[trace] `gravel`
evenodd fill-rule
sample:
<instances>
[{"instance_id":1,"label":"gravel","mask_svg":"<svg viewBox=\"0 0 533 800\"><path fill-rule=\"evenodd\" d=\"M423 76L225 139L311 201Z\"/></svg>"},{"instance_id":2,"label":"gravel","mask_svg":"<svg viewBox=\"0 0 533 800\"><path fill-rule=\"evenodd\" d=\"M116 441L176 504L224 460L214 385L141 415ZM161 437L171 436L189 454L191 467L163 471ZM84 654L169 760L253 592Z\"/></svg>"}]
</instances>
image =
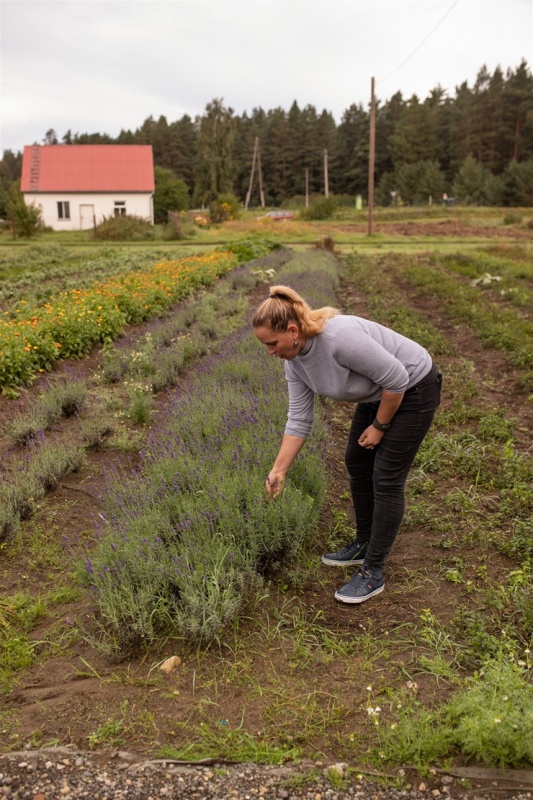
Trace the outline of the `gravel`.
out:
<instances>
[{"instance_id":1,"label":"gravel","mask_svg":"<svg viewBox=\"0 0 533 800\"><path fill-rule=\"evenodd\" d=\"M426 800L451 798L489 800L511 797L515 800L533 800L533 786L528 790L495 784L464 788L452 775L435 773L426 782L399 769L397 774L405 780L403 789L386 788L356 773L345 764L325 764L321 762L306 762L294 765L266 766L217 762L192 765L182 762L151 760L126 752L118 751L103 756L65 747L51 749L25 751L0 755L0 800L70 800L76 798L91 800L175 800L201 798L213 800L251 800L256 797L266 800Z\"/></svg>"}]
</instances>

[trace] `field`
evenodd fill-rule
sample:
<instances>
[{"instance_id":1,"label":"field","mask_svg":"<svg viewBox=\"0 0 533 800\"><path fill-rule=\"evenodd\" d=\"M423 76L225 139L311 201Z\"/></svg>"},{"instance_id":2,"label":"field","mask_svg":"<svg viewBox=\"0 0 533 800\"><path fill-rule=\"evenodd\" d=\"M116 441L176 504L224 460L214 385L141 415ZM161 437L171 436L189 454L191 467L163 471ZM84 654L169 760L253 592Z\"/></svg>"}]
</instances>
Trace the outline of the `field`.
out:
<instances>
[{"instance_id":1,"label":"field","mask_svg":"<svg viewBox=\"0 0 533 800\"><path fill-rule=\"evenodd\" d=\"M247 219L201 234L193 244L109 246L53 238L30 246L0 241L0 307L12 322L14 303L21 320L25 303L31 311L93 291L93 284L121 286L130 317L33 374L30 386L7 378L0 402L1 432L0 748L4 751L62 743L105 753L117 749L192 761L207 757L273 763L305 758L347 762L354 771L398 777L399 770L470 764L510 768L533 765L532 623L533 233L523 210L511 224L503 224L505 213L435 209L432 213L392 212L377 218L374 236L365 234L365 221L261 224ZM348 574L320 564L320 554L353 537L343 453L352 410L347 404L320 402L315 434L282 499L270 504L262 495L264 476L275 453L286 410L281 363L267 358L249 331L249 318L271 279L292 284L316 305L327 303L393 327L427 346L444 374L443 402L409 479L407 515L386 570L386 592L357 609L336 604L332 594ZM163 259L181 265L195 253L212 255L217 247L225 266L198 285L157 296L157 308L138 316L128 293L141 291L127 276L144 274ZM284 246L253 260L237 262L240 241L252 233ZM170 656L178 656L168 674L159 668Z\"/></svg>"}]
</instances>

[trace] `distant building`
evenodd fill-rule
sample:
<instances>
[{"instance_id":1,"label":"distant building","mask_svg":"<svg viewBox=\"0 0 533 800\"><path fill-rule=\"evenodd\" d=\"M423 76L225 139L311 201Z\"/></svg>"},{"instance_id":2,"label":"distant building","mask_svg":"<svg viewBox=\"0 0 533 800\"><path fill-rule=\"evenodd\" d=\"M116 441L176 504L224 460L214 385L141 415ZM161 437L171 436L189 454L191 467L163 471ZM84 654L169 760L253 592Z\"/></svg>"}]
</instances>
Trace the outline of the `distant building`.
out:
<instances>
[{"instance_id":1,"label":"distant building","mask_svg":"<svg viewBox=\"0 0 533 800\"><path fill-rule=\"evenodd\" d=\"M153 223L153 194L155 187L152 145L147 145L31 145L24 148L22 166L21 188L25 201L41 207L44 224L56 230L80 230L91 229L105 218L126 214L143 218Z\"/></svg>"}]
</instances>

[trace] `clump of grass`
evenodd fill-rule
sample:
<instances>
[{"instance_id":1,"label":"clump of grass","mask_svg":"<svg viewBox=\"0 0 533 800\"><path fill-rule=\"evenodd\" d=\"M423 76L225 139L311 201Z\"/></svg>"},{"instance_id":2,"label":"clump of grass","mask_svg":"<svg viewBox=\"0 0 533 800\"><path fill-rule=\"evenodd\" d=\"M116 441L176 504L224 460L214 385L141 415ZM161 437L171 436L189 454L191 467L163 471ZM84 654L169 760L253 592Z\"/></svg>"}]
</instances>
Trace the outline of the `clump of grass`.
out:
<instances>
[{"instance_id":1,"label":"clump of grass","mask_svg":"<svg viewBox=\"0 0 533 800\"><path fill-rule=\"evenodd\" d=\"M444 711L428 709L415 698L401 695L391 703L390 715L387 720L377 719L374 732L378 740L377 746L371 751L373 760L378 763L399 764L412 764L420 771L426 771L432 764L439 763L453 752L453 733L445 723Z\"/></svg>"},{"instance_id":2,"label":"clump of grass","mask_svg":"<svg viewBox=\"0 0 533 800\"><path fill-rule=\"evenodd\" d=\"M12 678L15 673L30 666L34 660L34 644L28 638L28 634L45 613L45 603L39 598L35 599L25 593L19 593L12 596L3 598L0 602L0 693L6 693L11 687Z\"/></svg>"},{"instance_id":3,"label":"clump of grass","mask_svg":"<svg viewBox=\"0 0 533 800\"><path fill-rule=\"evenodd\" d=\"M56 382L52 382L47 386L28 410L17 415L9 426L7 432L14 441L23 446L36 438L40 432L50 429L54 423L63 417L67 418L79 413L84 406L87 396L87 386L83 380L72 380L67 378Z\"/></svg>"},{"instance_id":4,"label":"clump of grass","mask_svg":"<svg viewBox=\"0 0 533 800\"><path fill-rule=\"evenodd\" d=\"M50 607L60 603L72 601L76 596L74 591L63 587L59 587L44 595L35 595L23 590L0 600L0 694L9 692L16 674L32 665L43 651L43 646L50 652L56 652L61 645L52 641L40 642L31 639L30 634L46 616ZM66 636L71 639L77 632L71 629ZM50 639L53 639L53 634L50 630Z\"/></svg>"},{"instance_id":5,"label":"clump of grass","mask_svg":"<svg viewBox=\"0 0 533 800\"><path fill-rule=\"evenodd\" d=\"M132 421L140 425L148 425L151 419L152 398L151 393L152 386L147 386L135 381L125 383L129 397L129 405L127 415Z\"/></svg>"},{"instance_id":6,"label":"clump of grass","mask_svg":"<svg viewBox=\"0 0 533 800\"><path fill-rule=\"evenodd\" d=\"M94 229L94 238L101 240L114 241L125 241L130 240L137 241L150 240L155 238L155 231L153 225L145 219L132 215L120 215L106 218Z\"/></svg>"},{"instance_id":7,"label":"clump of grass","mask_svg":"<svg viewBox=\"0 0 533 800\"><path fill-rule=\"evenodd\" d=\"M0 537L5 538L16 530L19 522L32 516L39 503L46 493L57 486L62 477L80 468L83 463L85 456L83 447L76 445L49 444L44 442L20 461L14 469L9 472L0 485Z\"/></svg>"},{"instance_id":8,"label":"clump of grass","mask_svg":"<svg viewBox=\"0 0 533 800\"><path fill-rule=\"evenodd\" d=\"M520 658L516 644L508 643L485 662L483 669L463 681L462 687L454 694L449 702L437 709L429 709L413 696L400 695L391 700L386 721L380 719L376 726L377 744L373 751L373 758L378 761L395 764L413 764L420 770L426 770L432 765L460 754L469 759L475 759L476 763L504 768L525 766L533 762L533 686L530 681L531 675L530 651L527 647Z\"/></svg>"},{"instance_id":9,"label":"clump of grass","mask_svg":"<svg viewBox=\"0 0 533 800\"><path fill-rule=\"evenodd\" d=\"M98 412L83 422L81 426L81 436L84 447L96 449L100 448L109 437L112 436L116 429L116 425L114 419L110 416L100 416Z\"/></svg>"},{"instance_id":10,"label":"clump of grass","mask_svg":"<svg viewBox=\"0 0 533 800\"><path fill-rule=\"evenodd\" d=\"M233 728L227 724L216 726L203 723L190 732L192 739L190 743L181 748L166 745L159 750L157 756L161 758L197 761L206 758L218 758L222 760L226 758L245 763L272 764L282 764L302 757L302 750L294 744L281 744L269 740L267 736L261 735L254 736L243 730L241 726Z\"/></svg>"},{"instance_id":11,"label":"clump of grass","mask_svg":"<svg viewBox=\"0 0 533 800\"><path fill-rule=\"evenodd\" d=\"M484 668L467 681L465 689L455 695L447 707L448 724L452 727L455 743L464 755L481 763L502 767L514 767L533 763L533 686L530 682L531 674L530 650L526 648L521 657L517 653L517 647L510 646L502 648L498 654L487 662Z\"/></svg>"}]
</instances>

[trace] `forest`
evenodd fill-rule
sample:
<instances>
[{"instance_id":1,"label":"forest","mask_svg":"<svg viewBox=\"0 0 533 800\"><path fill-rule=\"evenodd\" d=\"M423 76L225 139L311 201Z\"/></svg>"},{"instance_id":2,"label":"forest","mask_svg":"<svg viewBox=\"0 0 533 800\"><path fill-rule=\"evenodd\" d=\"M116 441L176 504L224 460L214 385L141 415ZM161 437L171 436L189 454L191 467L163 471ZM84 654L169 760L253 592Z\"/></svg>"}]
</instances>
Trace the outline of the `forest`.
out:
<instances>
[{"instance_id":1,"label":"forest","mask_svg":"<svg viewBox=\"0 0 533 800\"><path fill-rule=\"evenodd\" d=\"M330 112L308 105L301 109L295 100L289 110L256 108L239 116L218 97L207 104L204 113L194 119L187 115L175 121L149 116L137 130L121 130L116 138L104 133L58 133L51 127L43 137L43 144L150 144L153 148L155 165L161 175L181 181L181 207L206 205L222 194L233 194L243 202L249 189L257 140L265 205L302 204L305 196L333 194L339 203L352 203L355 195L366 197L368 178L370 98L366 108L362 103L350 105L338 125ZM455 88L454 97L438 85L424 100L414 95L406 100L399 91L384 102L376 97L375 202L379 205L427 203L429 198L440 201L445 194L466 205L533 206L533 77L525 59L517 68L504 71L498 66L492 74L483 65L472 87L465 82ZM0 216L4 216L10 188L20 177L22 153L5 150L0 165ZM258 169L249 202L253 206L259 206Z\"/></svg>"}]
</instances>

